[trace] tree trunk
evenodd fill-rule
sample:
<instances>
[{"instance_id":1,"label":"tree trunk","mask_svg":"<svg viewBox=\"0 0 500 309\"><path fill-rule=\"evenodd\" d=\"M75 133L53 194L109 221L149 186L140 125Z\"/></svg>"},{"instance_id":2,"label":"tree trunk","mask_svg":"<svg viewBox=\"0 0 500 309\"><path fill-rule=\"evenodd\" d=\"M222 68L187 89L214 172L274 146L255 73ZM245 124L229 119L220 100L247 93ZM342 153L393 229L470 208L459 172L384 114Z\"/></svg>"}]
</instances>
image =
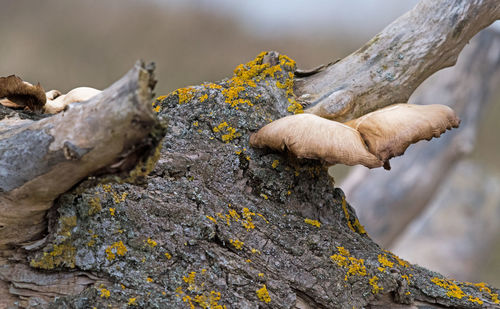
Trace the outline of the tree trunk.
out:
<instances>
[{"instance_id":1,"label":"tree trunk","mask_svg":"<svg viewBox=\"0 0 500 309\"><path fill-rule=\"evenodd\" d=\"M58 198L46 216L48 223L46 237L39 241L4 249L0 261L0 294L5 304L47 308L95 308L136 306L150 308L359 308L363 307L396 308L402 304L425 308L448 306L468 308L497 308L499 290L485 285L448 280L438 274L409 263L382 249L367 235L341 190L332 186L325 167L318 162L250 148L248 142L250 134L269 122L302 109L293 97L295 63L287 57L271 51L236 69L233 77L220 82L180 89L153 102L160 118L168 118L169 126L161 147L159 161L143 183L109 183L108 170L84 181ZM464 12L444 11L458 18L474 10L484 18L479 22L474 19L455 35L465 40L498 17L495 1L476 1ZM140 82L121 95L129 100L142 90ZM143 138L152 131L124 128L123 135L144 133ZM362 97L363 93L352 90L351 97ZM463 45L457 44L452 54L456 56ZM449 6L448 1L435 2L436 6ZM302 81L313 80L319 75L313 74ZM387 102L392 102L391 93L385 93ZM452 28L439 28L447 35ZM415 85L424 79L418 74ZM142 145L142 139L134 139L135 143ZM485 8L496 14L485 13ZM127 175L120 179L132 180ZM103 142L113 144L115 139ZM73 136L69 128L66 135ZM96 106L94 113L101 114Z\"/></svg>"}]
</instances>

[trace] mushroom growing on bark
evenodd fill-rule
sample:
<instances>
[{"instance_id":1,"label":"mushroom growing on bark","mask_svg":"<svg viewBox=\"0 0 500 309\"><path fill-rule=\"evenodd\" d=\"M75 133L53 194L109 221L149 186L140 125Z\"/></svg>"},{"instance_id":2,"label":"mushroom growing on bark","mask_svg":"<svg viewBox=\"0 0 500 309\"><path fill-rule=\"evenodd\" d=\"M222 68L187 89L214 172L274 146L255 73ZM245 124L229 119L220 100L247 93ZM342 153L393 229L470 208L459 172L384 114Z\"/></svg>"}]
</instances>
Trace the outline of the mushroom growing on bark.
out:
<instances>
[{"instance_id":1,"label":"mushroom growing on bark","mask_svg":"<svg viewBox=\"0 0 500 309\"><path fill-rule=\"evenodd\" d=\"M6 77L0 77L0 104L12 108L26 108L34 112L42 112L51 114L55 114L63 110L68 105L72 103L82 102L88 100L102 91L88 87L80 87L73 89L66 94L62 94L59 90L52 90L45 93L44 89L38 83L36 86L29 83L14 75Z\"/></svg>"},{"instance_id":2,"label":"mushroom growing on bark","mask_svg":"<svg viewBox=\"0 0 500 309\"><path fill-rule=\"evenodd\" d=\"M395 104L364 115L343 124L311 114L302 114L285 117L267 125L251 136L250 143L253 147L262 148L268 147L272 149L282 151L286 149L299 158L317 159L330 164L340 163L347 165L361 164L369 168L383 167L390 170L389 159L402 155L409 146L421 140L429 140L433 137L438 137L448 129L459 127L460 121L452 109L443 105L429 105Z\"/></svg>"}]
</instances>

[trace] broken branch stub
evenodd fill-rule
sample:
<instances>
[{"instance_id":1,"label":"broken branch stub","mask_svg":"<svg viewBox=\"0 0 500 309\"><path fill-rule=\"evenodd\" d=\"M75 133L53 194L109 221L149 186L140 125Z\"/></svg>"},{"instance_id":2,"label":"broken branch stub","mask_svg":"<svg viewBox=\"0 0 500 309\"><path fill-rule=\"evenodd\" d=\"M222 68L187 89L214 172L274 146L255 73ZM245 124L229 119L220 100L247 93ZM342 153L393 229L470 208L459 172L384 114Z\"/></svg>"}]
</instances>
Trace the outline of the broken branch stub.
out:
<instances>
[{"instance_id":1,"label":"broken branch stub","mask_svg":"<svg viewBox=\"0 0 500 309\"><path fill-rule=\"evenodd\" d=\"M45 214L57 197L88 176L114 174L118 177L137 176L148 172L147 160L153 155L164 133L164 127L151 109L152 88L155 84L152 67L147 67L139 61L124 77L98 95L83 104L73 104L66 111L38 121L26 121L20 122L7 119L0 122L0 228L0 248L12 244L16 244L35 239L45 228Z\"/></svg>"},{"instance_id":2,"label":"broken branch stub","mask_svg":"<svg viewBox=\"0 0 500 309\"><path fill-rule=\"evenodd\" d=\"M315 74L297 80L294 91L300 101L310 106L306 111L329 119L344 122L359 117L370 112L392 104L407 102L414 90L428 77L435 72L447 67L454 65L460 52L473 36L496 20L500 18L500 6L497 0L456 1L452 0L422 0L413 9L393 22L357 51L338 62Z\"/></svg>"}]
</instances>

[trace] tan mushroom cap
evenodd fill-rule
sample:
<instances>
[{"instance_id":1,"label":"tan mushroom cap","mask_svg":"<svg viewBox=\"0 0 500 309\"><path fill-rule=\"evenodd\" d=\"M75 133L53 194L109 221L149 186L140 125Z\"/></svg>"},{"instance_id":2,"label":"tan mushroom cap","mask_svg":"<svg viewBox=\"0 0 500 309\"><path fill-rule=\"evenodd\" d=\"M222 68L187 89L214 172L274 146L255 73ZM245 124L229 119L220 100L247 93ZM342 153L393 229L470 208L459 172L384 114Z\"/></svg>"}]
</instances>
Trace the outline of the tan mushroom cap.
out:
<instances>
[{"instance_id":1,"label":"tan mushroom cap","mask_svg":"<svg viewBox=\"0 0 500 309\"><path fill-rule=\"evenodd\" d=\"M4 105L12 107L27 107L31 110L36 112L41 111L46 101L45 90L39 85L41 84L33 85L24 81L20 78L14 75L11 75L7 77L0 77L0 98L7 98L0 102Z\"/></svg>"},{"instance_id":2,"label":"tan mushroom cap","mask_svg":"<svg viewBox=\"0 0 500 309\"><path fill-rule=\"evenodd\" d=\"M335 164L339 163L347 165L352 165L361 164L370 168L381 167L383 162L369 152L360 135L357 131L346 125L333 121L328 120L312 114L300 114L298 115L288 116L275 121L265 126L250 137L250 144L254 147L261 148L268 147L272 149L282 151L287 149L299 158L318 159L330 164Z\"/></svg>"},{"instance_id":3,"label":"tan mushroom cap","mask_svg":"<svg viewBox=\"0 0 500 309\"><path fill-rule=\"evenodd\" d=\"M44 107L44 111L47 113L54 114L64 110L66 106L72 103L76 103L81 102L88 100L101 92L101 91L93 88L87 87L79 87L73 89L66 94L61 95L60 93L53 93L54 90L47 92L47 97L49 98L53 96L54 100L48 99Z\"/></svg>"},{"instance_id":4,"label":"tan mushroom cap","mask_svg":"<svg viewBox=\"0 0 500 309\"><path fill-rule=\"evenodd\" d=\"M424 105L402 104L395 104L367 114L363 116L344 123L358 131L366 144L370 152L374 154L381 160L385 162L393 157L402 155L410 145L424 139L429 140L434 137L438 137L448 129L455 128L459 126L460 121L452 109L447 106L441 105Z\"/></svg>"}]
</instances>

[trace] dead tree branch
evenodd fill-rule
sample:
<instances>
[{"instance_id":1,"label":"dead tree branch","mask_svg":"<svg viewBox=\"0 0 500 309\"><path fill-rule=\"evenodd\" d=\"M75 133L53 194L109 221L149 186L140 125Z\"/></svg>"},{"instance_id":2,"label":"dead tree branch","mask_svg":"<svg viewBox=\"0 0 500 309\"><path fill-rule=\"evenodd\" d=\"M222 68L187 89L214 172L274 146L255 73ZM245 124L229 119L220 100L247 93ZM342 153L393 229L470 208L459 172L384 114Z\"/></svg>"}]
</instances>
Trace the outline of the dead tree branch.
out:
<instances>
[{"instance_id":1,"label":"dead tree branch","mask_svg":"<svg viewBox=\"0 0 500 309\"><path fill-rule=\"evenodd\" d=\"M453 0L422 0L410 11L392 23L361 48L347 57L316 74L297 81L294 91L300 99L311 106L307 111L323 117L343 122L391 104L407 102L411 94L427 77L444 68L454 65L461 50L476 33L500 18L500 6L496 0L479 0L458 2Z\"/></svg>"}]
</instances>

